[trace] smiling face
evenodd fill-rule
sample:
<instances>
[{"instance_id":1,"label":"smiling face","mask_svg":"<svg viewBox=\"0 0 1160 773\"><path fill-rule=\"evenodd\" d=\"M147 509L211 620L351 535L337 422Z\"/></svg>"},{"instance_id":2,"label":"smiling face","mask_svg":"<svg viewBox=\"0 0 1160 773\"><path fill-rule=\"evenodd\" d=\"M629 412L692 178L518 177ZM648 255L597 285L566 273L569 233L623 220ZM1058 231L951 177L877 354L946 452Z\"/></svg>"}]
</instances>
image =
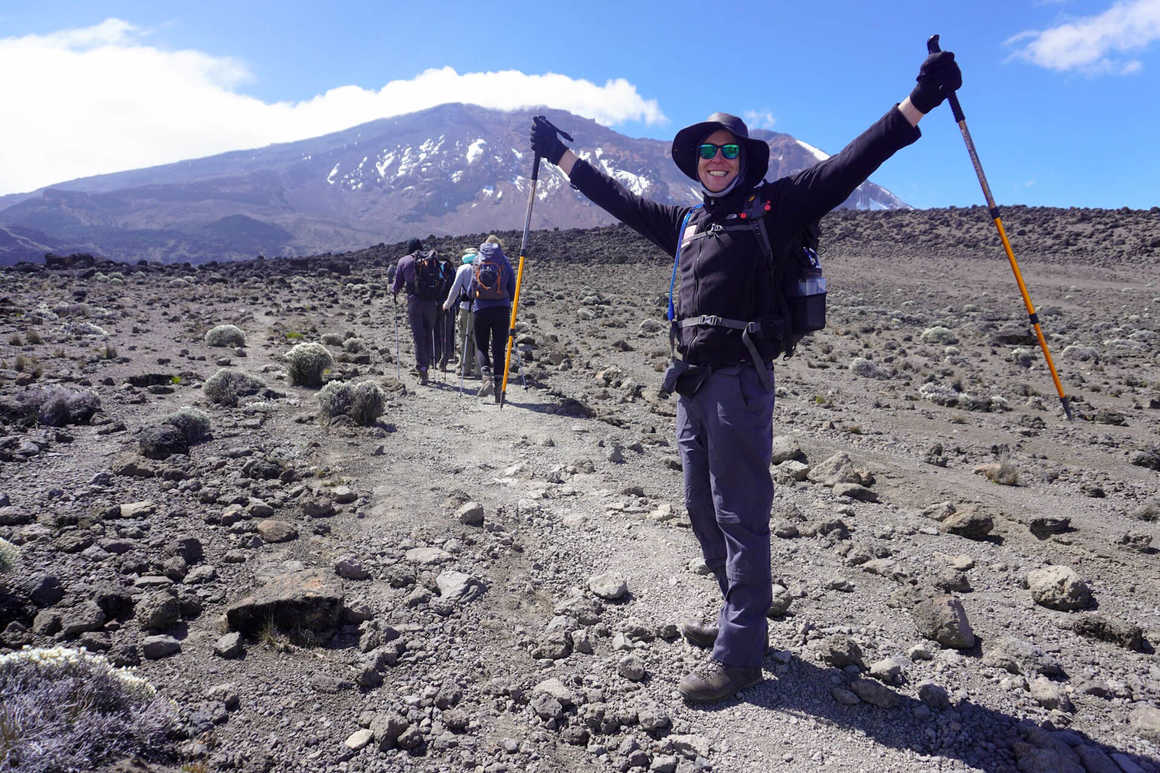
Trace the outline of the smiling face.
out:
<instances>
[{"instance_id":1,"label":"smiling face","mask_svg":"<svg viewBox=\"0 0 1160 773\"><path fill-rule=\"evenodd\" d=\"M714 157L708 160L698 157L697 169L699 178L703 186L709 191L718 192L723 190L730 185L737 176L740 168L740 157L733 159L726 159L719 149ZM739 142L734 135L723 129L718 129L700 141L720 145Z\"/></svg>"}]
</instances>

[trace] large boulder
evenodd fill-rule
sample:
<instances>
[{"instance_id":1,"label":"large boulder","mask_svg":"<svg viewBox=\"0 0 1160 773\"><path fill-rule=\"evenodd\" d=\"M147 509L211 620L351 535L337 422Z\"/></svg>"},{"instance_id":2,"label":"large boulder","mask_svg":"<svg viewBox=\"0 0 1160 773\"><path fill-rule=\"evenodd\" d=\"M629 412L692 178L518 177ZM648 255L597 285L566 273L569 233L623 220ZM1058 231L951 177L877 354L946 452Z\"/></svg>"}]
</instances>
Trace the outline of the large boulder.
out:
<instances>
[{"instance_id":1,"label":"large boulder","mask_svg":"<svg viewBox=\"0 0 1160 773\"><path fill-rule=\"evenodd\" d=\"M917 631L925 637L934 640L944 647L958 649L969 649L975 645L976 638L966 616L965 610L959 600L949 595L941 595L919 601L912 609L912 615Z\"/></svg>"},{"instance_id":2,"label":"large boulder","mask_svg":"<svg viewBox=\"0 0 1160 773\"><path fill-rule=\"evenodd\" d=\"M344 594L341 580L332 574L316 570L308 569L278 576L254 592L233 603L227 608L226 615L229 629L252 635L257 634L269 626L294 634L312 634L316 641L332 634L340 621L343 609Z\"/></svg>"}]
</instances>

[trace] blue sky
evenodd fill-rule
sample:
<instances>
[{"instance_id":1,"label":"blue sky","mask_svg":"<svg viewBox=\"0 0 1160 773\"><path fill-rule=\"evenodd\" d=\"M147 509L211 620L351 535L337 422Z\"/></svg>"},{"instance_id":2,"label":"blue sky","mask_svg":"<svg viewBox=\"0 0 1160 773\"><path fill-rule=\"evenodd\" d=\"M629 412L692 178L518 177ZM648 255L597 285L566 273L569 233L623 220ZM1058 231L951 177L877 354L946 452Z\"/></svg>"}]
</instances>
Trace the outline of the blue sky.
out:
<instances>
[{"instance_id":1,"label":"blue sky","mask_svg":"<svg viewBox=\"0 0 1160 773\"><path fill-rule=\"evenodd\" d=\"M99 3L5 0L0 8L0 163L0 194L25 191L67 179L312 136L446 101L472 101L502 109L543 102L596 119L625 134L670 140L678 129L718 109L743 115L755 126L786 132L832 154L910 90L930 33L940 32L944 48L955 51L965 76L960 98L998 204L1146 208L1160 204L1160 105L1160 0L981 0L965 3L896 0L888 6L856 0L732 4L596 2L573 6L544 2L335 2L203 0L197 4L108 0ZM892 159L872 178L916 207L967 206L983 200L958 130L945 106L923 119L924 138Z\"/></svg>"}]
</instances>

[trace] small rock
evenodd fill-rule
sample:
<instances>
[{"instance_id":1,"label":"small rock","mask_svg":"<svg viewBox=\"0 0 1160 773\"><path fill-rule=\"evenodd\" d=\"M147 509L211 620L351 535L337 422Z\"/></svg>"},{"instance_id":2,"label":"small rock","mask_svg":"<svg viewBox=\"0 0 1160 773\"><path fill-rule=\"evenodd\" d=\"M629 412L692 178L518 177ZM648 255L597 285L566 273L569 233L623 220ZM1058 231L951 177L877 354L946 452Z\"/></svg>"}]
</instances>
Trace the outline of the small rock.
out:
<instances>
[{"instance_id":1,"label":"small rock","mask_svg":"<svg viewBox=\"0 0 1160 773\"><path fill-rule=\"evenodd\" d=\"M630 654L620 659L617 668L618 674L629 681L636 682L644 681L647 675L647 671L642 660L636 654Z\"/></svg>"},{"instance_id":2,"label":"small rock","mask_svg":"<svg viewBox=\"0 0 1160 773\"><path fill-rule=\"evenodd\" d=\"M155 660L171 656L180 652L181 648L180 642L171 636L165 635L153 635L145 638L142 643L142 653L145 658L151 660Z\"/></svg>"},{"instance_id":3,"label":"small rock","mask_svg":"<svg viewBox=\"0 0 1160 773\"><path fill-rule=\"evenodd\" d=\"M371 742L374 737L374 733L368 727L354 732L343 742L346 748L356 751L361 749Z\"/></svg>"},{"instance_id":4,"label":"small rock","mask_svg":"<svg viewBox=\"0 0 1160 773\"><path fill-rule=\"evenodd\" d=\"M219 637L216 641L213 648L214 654L221 658L232 659L240 657L243 653L241 634L237 632L232 632Z\"/></svg>"},{"instance_id":5,"label":"small rock","mask_svg":"<svg viewBox=\"0 0 1160 773\"><path fill-rule=\"evenodd\" d=\"M887 709L897 706L900 700L900 696L881 683L870 679L859 678L852 681L849 689L865 702Z\"/></svg>"},{"instance_id":6,"label":"small rock","mask_svg":"<svg viewBox=\"0 0 1160 773\"><path fill-rule=\"evenodd\" d=\"M925 637L934 640L944 647L959 649L969 649L975 645L976 638L967 619L965 611L960 601L948 594L922 600L912 608L911 612L917 631Z\"/></svg>"},{"instance_id":7,"label":"small rock","mask_svg":"<svg viewBox=\"0 0 1160 773\"><path fill-rule=\"evenodd\" d=\"M1031 681L1029 688L1031 696L1041 705L1050 710L1056 709L1069 713L1075 712L1074 706L1067 695L1059 685L1044 677L1040 676Z\"/></svg>"},{"instance_id":8,"label":"small rock","mask_svg":"<svg viewBox=\"0 0 1160 773\"><path fill-rule=\"evenodd\" d=\"M471 501L466 503L459 507L455 514L456 520L465 525L472 526L483 526L485 518L484 509L480 503Z\"/></svg>"},{"instance_id":9,"label":"small rock","mask_svg":"<svg viewBox=\"0 0 1160 773\"><path fill-rule=\"evenodd\" d=\"M259 522L256 527L258 535L265 543L279 543L289 541L298 538L298 531L293 524L283 521L271 519L267 519Z\"/></svg>"},{"instance_id":10,"label":"small rock","mask_svg":"<svg viewBox=\"0 0 1160 773\"><path fill-rule=\"evenodd\" d=\"M618 600L623 598L628 592L627 582L621 577L612 573L605 574L595 575L589 578L588 587L596 596L608 600Z\"/></svg>"}]
</instances>

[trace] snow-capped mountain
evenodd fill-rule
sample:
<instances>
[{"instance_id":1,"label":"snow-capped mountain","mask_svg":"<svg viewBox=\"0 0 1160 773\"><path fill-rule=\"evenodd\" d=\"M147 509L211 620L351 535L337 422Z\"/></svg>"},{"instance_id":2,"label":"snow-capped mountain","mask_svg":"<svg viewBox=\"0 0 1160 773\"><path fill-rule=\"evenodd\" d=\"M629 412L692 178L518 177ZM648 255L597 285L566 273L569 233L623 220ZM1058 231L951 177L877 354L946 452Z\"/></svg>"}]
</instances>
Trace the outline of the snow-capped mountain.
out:
<instances>
[{"instance_id":1,"label":"snow-capped mountain","mask_svg":"<svg viewBox=\"0 0 1160 773\"><path fill-rule=\"evenodd\" d=\"M48 244L56 251L83 250L122 260L200 261L340 251L431 234L453 234L522 229L527 204L532 161L527 138L532 115L542 112L574 137L573 150L638 193L663 202L692 203L700 200L698 189L671 162L668 141L629 138L592 121L565 112L545 109L506 112L461 104L447 104L416 113L376 121L317 138L62 183L30 194L0 197L0 229L39 237L0 240L0 263L42 257L29 251ZM562 173L547 162L541 165L532 227L586 227L611 223L611 218L571 188ZM771 147L770 179L807 167L826 154L786 134L757 131ZM909 208L882 187L866 182L842 206L861 209Z\"/></svg>"}]
</instances>

